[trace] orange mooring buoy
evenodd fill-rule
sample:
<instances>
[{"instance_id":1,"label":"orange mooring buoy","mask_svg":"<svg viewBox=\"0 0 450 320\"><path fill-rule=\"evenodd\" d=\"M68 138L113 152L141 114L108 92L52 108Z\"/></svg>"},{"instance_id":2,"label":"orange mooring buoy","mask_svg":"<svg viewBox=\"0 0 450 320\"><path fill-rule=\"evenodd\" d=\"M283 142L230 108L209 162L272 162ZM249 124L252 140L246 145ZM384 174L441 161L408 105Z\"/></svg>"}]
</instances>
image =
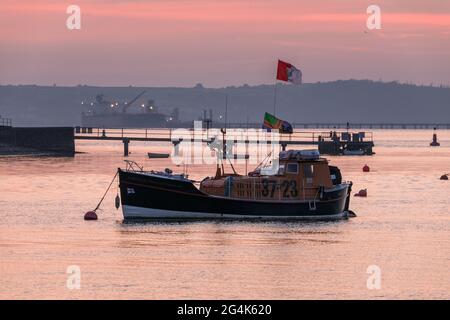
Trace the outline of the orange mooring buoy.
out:
<instances>
[{"instance_id":1,"label":"orange mooring buoy","mask_svg":"<svg viewBox=\"0 0 450 320\"><path fill-rule=\"evenodd\" d=\"M84 216L84 220L97 220L98 218L98 217L95 211L90 211L86 212Z\"/></svg>"},{"instance_id":2,"label":"orange mooring buoy","mask_svg":"<svg viewBox=\"0 0 450 320\"><path fill-rule=\"evenodd\" d=\"M364 165L363 169L362 167L363 172L370 172L370 168L366 163L366 165Z\"/></svg>"},{"instance_id":3,"label":"orange mooring buoy","mask_svg":"<svg viewBox=\"0 0 450 320\"><path fill-rule=\"evenodd\" d=\"M99 209L104 199L111 187L119 172L120 171L117 171L108 187L103 196L94 210L86 212L84 216L84 220L97 220L98 218L97 214L96 213L97 209ZM120 203L120 198L118 201L119 196L117 194L116 199L116 208L118 203L119 201Z\"/></svg>"}]
</instances>

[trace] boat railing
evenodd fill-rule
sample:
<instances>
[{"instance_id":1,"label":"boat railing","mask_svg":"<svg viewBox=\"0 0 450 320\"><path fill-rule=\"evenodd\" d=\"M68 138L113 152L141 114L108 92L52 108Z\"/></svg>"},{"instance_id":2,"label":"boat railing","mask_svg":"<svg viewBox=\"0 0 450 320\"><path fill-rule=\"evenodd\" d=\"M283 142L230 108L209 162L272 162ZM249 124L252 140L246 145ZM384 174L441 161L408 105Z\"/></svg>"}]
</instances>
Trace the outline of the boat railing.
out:
<instances>
[{"instance_id":1,"label":"boat railing","mask_svg":"<svg viewBox=\"0 0 450 320\"><path fill-rule=\"evenodd\" d=\"M143 172L143 166L140 166L139 164L134 161L130 160L124 160L124 161L126 164L126 169L124 169L128 172Z\"/></svg>"},{"instance_id":2,"label":"boat railing","mask_svg":"<svg viewBox=\"0 0 450 320\"><path fill-rule=\"evenodd\" d=\"M80 127L75 127L75 134L82 136L95 136L99 138L125 138L149 139L153 138L171 140L171 129L160 128L156 129L146 128L139 129L139 128L132 129L120 128L102 128Z\"/></svg>"},{"instance_id":3,"label":"boat railing","mask_svg":"<svg viewBox=\"0 0 450 320\"><path fill-rule=\"evenodd\" d=\"M316 201L321 186L307 185L303 185L298 186L297 183L291 184L290 180L277 180L264 177L259 178L255 178L248 181L227 183L224 187L228 189L227 196L230 198L235 198L259 200L286 200L290 199L295 200L309 200Z\"/></svg>"}]
</instances>

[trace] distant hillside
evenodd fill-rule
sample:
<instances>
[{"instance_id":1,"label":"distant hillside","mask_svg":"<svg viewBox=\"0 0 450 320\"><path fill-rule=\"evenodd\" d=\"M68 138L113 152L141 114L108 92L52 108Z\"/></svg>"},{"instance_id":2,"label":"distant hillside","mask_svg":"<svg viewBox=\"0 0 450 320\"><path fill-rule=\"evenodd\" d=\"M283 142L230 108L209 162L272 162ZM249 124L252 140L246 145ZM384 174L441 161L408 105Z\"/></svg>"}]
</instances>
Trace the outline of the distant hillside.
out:
<instances>
[{"instance_id":1,"label":"distant hillside","mask_svg":"<svg viewBox=\"0 0 450 320\"><path fill-rule=\"evenodd\" d=\"M106 100L128 101L145 89L147 93L137 101L132 111L137 112L139 105L152 98L161 111L168 114L177 107L183 120L195 119L202 115L202 109L213 109L215 118L225 113L225 96L228 95L229 106L228 111L228 119L232 122L247 122L247 116L250 122L261 121L265 111L273 111L274 91L273 85L230 87L217 89L205 88L198 85L193 88L152 88L130 87L97 87L87 86L65 87L27 86L0 86L0 116L13 118L13 124L20 126L74 126L80 124L80 114L89 102L94 100L97 94L102 93ZM285 85L278 84L277 99L277 115L293 122L372 122L425 123L450 122L450 88L408 85L393 82L387 83L362 80L347 80L323 83L305 84L301 86ZM86 102L83 106L80 101Z\"/></svg>"}]
</instances>

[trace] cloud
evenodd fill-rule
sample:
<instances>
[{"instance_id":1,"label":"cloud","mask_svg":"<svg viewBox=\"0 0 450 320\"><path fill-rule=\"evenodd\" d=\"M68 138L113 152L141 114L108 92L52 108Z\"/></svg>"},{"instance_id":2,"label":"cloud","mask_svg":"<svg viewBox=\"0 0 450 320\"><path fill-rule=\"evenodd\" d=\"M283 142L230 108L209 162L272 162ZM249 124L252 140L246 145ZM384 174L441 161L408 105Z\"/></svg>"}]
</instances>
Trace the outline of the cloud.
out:
<instances>
[{"instance_id":1,"label":"cloud","mask_svg":"<svg viewBox=\"0 0 450 320\"><path fill-rule=\"evenodd\" d=\"M260 65L267 64L278 56L284 56L295 61L305 61L310 67L323 65L323 61L335 61L351 72L359 72L354 62L356 56L362 66L366 62L380 73L383 65L389 65L389 72L401 74L406 72L404 64L393 62L406 55L417 57L417 61L410 60L416 65L425 60L436 65L436 70L448 62L435 58L450 54L450 45L448 41L450 25L450 11L445 3L437 1L428 6L415 0L407 1L394 1L377 0L382 8L382 30L366 30L366 3L358 0L339 1L333 0L308 1L300 0L232 0L228 1L210 0L117 0L75 1L81 7L82 31L68 31L65 26L67 2L56 0L2 0L2 9L0 13L0 65L4 71L7 66L8 74L18 79L24 74L38 79L43 72L51 71L57 74L62 65L73 63L80 73L101 75L117 69L139 71L145 66L148 73L161 80L167 68L192 68L191 74L183 74L185 78L193 77L192 72L208 76L212 65L217 73L228 73L231 65L238 70L247 70L250 76ZM337 71L330 69L321 73L339 78ZM71 73L67 72L61 78L70 79ZM8 82L3 73L2 82Z\"/></svg>"}]
</instances>

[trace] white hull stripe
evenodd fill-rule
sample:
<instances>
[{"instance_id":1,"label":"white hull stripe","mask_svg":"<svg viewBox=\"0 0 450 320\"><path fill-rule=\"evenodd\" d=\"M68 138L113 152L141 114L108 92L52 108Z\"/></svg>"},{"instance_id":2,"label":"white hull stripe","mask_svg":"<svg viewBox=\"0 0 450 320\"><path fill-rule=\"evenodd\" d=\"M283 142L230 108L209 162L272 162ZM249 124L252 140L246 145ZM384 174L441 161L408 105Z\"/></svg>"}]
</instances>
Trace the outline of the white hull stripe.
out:
<instances>
[{"instance_id":1,"label":"white hull stripe","mask_svg":"<svg viewBox=\"0 0 450 320\"><path fill-rule=\"evenodd\" d=\"M319 215L305 216L300 215L296 216L276 215L255 215L233 214L208 213L200 212L177 211L147 208L125 205L124 205L122 207L123 214L125 219L137 218L148 219L331 219L344 218L348 217L348 212L346 211L337 214L329 215Z\"/></svg>"}]
</instances>

